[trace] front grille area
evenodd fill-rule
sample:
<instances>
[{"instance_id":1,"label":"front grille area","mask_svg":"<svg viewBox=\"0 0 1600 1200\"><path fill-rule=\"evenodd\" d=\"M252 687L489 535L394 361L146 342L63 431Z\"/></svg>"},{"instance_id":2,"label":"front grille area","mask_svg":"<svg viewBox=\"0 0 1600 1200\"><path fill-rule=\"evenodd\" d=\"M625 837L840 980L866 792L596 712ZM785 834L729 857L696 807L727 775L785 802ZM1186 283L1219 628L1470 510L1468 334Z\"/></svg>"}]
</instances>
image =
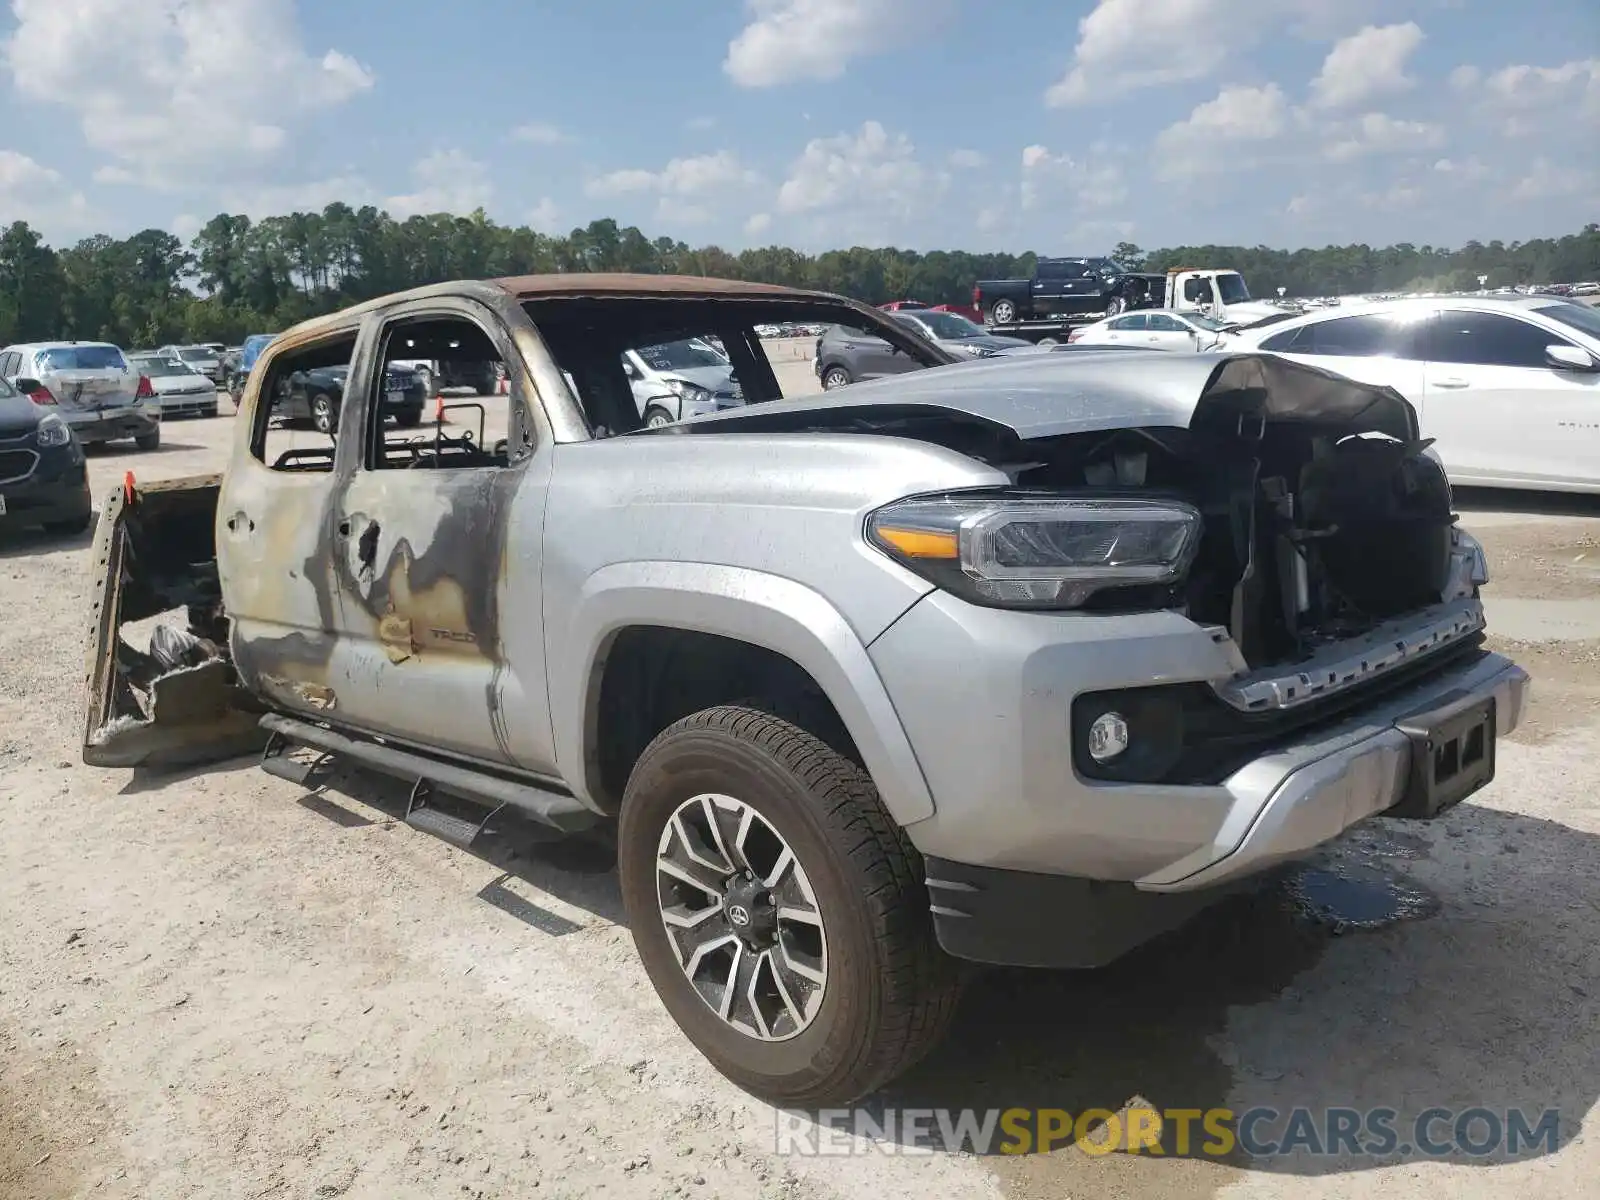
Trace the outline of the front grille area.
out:
<instances>
[{"instance_id":1,"label":"front grille area","mask_svg":"<svg viewBox=\"0 0 1600 1200\"><path fill-rule=\"evenodd\" d=\"M25 478L31 474L38 460L38 455L34 450L10 449L0 451L0 483L11 482Z\"/></svg>"},{"instance_id":2,"label":"front grille area","mask_svg":"<svg viewBox=\"0 0 1600 1200\"><path fill-rule=\"evenodd\" d=\"M1258 757L1296 742L1358 714L1359 710L1445 669L1484 655L1480 632L1340 692L1288 709L1243 712L1223 702L1209 686L1191 683L1084 693L1073 701L1071 713L1072 756L1076 772L1084 779L1112 783L1157 783L1189 786L1217 784ZM1096 763L1088 752L1088 729L1097 717L1110 710L1122 714L1130 729L1129 751L1107 763Z\"/></svg>"}]
</instances>

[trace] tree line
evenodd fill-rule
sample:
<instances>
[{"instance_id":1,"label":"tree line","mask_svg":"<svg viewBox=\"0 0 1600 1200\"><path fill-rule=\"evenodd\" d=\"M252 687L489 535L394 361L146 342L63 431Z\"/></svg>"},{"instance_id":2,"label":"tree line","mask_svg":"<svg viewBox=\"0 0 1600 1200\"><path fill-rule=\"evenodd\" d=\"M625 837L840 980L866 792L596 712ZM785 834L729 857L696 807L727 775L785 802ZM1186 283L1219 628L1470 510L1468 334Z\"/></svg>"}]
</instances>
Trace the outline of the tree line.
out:
<instances>
[{"instance_id":1,"label":"tree line","mask_svg":"<svg viewBox=\"0 0 1600 1200\"><path fill-rule=\"evenodd\" d=\"M602 218L560 237L492 222L481 209L465 217L442 213L397 220L375 207L332 203L319 213L301 212L255 220L243 215L217 214L187 244L169 232L149 228L122 240L99 234L57 250L23 221L0 232L0 343L59 338L109 341L132 348L177 341L237 342L250 332L275 332L309 317L408 287L451 279L552 272L619 271L686 274L760 281L841 293L873 304L908 298L930 303L969 303L975 280L1031 275L1036 255L855 247L812 255L777 246L730 252L715 245L696 247ZM1491 287L1523 283L1573 282L1600 278L1600 224L1588 224L1579 234L1520 242L1470 242L1456 249L1406 243L1381 248L1353 245L1286 251L1260 246L1186 246L1150 251L1122 242L1112 255L1131 268L1156 271L1182 265L1237 268L1257 296L1310 296L1410 290L1471 290L1485 274Z\"/></svg>"}]
</instances>

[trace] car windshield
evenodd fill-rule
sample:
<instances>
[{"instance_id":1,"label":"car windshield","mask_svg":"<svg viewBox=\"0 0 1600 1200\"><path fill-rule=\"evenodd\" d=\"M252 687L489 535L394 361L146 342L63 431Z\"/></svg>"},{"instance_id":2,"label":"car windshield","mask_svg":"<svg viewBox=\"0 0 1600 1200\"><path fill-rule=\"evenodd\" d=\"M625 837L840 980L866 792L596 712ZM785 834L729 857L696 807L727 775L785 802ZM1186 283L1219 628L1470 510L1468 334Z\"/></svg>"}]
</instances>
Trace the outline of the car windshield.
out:
<instances>
[{"instance_id":1,"label":"car windshield","mask_svg":"<svg viewBox=\"0 0 1600 1200\"><path fill-rule=\"evenodd\" d=\"M1535 308L1531 311L1596 338L1600 338L1600 311L1589 305L1561 302Z\"/></svg>"},{"instance_id":2,"label":"car windshield","mask_svg":"<svg viewBox=\"0 0 1600 1200\"><path fill-rule=\"evenodd\" d=\"M126 364L121 352L114 346L89 346L59 347L41 351L37 357L41 368L45 370L63 371L80 370L125 370Z\"/></svg>"},{"instance_id":3,"label":"car windshield","mask_svg":"<svg viewBox=\"0 0 1600 1200\"><path fill-rule=\"evenodd\" d=\"M942 339L962 339L985 336L986 330L965 318L953 313L939 313L929 312L917 314L916 321L932 330L935 337Z\"/></svg>"},{"instance_id":4,"label":"car windshield","mask_svg":"<svg viewBox=\"0 0 1600 1200\"><path fill-rule=\"evenodd\" d=\"M1186 312L1175 314L1188 324L1207 330L1215 332L1234 327L1227 322L1217 320L1202 312Z\"/></svg>"},{"instance_id":5,"label":"car windshield","mask_svg":"<svg viewBox=\"0 0 1600 1200\"><path fill-rule=\"evenodd\" d=\"M181 362L171 359L147 358L137 358L132 361L141 373L149 377L179 376L193 374Z\"/></svg>"},{"instance_id":6,"label":"car windshield","mask_svg":"<svg viewBox=\"0 0 1600 1200\"><path fill-rule=\"evenodd\" d=\"M728 365L728 360L703 341L696 339L686 339L668 343L640 347L635 351L642 360L652 368L659 371L687 369L703 367L719 367Z\"/></svg>"},{"instance_id":7,"label":"car windshield","mask_svg":"<svg viewBox=\"0 0 1600 1200\"><path fill-rule=\"evenodd\" d=\"M185 361L201 361L215 358L215 353L207 348L202 347L180 349L177 353L179 358Z\"/></svg>"},{"instance_id":8,"label":"car windshield","mask_svg":"<svg viewBox=\"0 0 1600 1200\"><path fill-rule=\"evenodd\" d=\"M1215 284L1223 305L1246 302L1251 299L1248 289L1242 276L1235 273L1225 273L1215 276Z\"/></svg>"}]
</instances>

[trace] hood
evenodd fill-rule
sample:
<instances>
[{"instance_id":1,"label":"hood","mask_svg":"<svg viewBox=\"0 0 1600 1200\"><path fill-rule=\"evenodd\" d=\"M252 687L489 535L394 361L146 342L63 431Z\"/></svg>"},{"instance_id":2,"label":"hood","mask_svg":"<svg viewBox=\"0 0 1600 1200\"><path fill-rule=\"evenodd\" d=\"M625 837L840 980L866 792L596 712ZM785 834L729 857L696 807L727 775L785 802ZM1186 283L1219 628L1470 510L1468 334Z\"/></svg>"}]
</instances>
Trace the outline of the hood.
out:
<instances>
[{"instance_id":1,"label":"hood","mask_svg":"<svg viewBox=\"0 0 1600 1200\"><path fill-rule=\"evenodd\" d=\"M705 389L713 393L730 391L732 384L732 370L731 366L713 366L676 369L660 372L659 379L663 382L680 380Z\"/></svg>"},{"instance_id":2,"label":"hood","mask_svg":"<svg viewBox=\"0 0 1600 1200\"><path fill-rule=\"evenodd\" d=\"M27 397L13 391L9 394L0 395L0 438L11 438L34 431L47 410L35 404Z\"/></svg>"},{"instance_id":3,"label":"hood","mask_svg":"<svg viewBox=\"0 0 1600 1200\"><path fill-rule=\"evenodd\" d=\"M941 343L948 349L962 353L966 347L974 347L999 353L1005 353L1034 347L1032 343L1025 339L987 334L968 338L952 339Z\"/></svg>"},{"instance_id":4,"label":"hood","mask_svg":"<svg viewBox=\"0 0 1600 1200\"><path fill-rule=\"evenodd\" d=\"M1226 305L1220 318L1230 323L1242 325L1270 316L1282 314L1291 310L1268 301L1245 301L1234 304Z\"/></svg>"},{"instance_id":5,"label":"hood","mask_svg":"<svg viewBox=\"0 0 1600 1200\"><path fill-rule=\"evenodd\" d=\"M952 416L1007 430L1024 440L1131 427L1189 427L1202 407L1295 420L1361 421L1365 428L1407 440L1417 436L1416 412L1395 390L1359 383L1328 371L1268 354L1176 354L1141 351L1110 351L1096 354L1020 354L912 372L866 382L804 400L771 402L694 419L672 427L684 433L845 430L873 432L872 425L918 417Z\"/></svg>"}]
</instances>

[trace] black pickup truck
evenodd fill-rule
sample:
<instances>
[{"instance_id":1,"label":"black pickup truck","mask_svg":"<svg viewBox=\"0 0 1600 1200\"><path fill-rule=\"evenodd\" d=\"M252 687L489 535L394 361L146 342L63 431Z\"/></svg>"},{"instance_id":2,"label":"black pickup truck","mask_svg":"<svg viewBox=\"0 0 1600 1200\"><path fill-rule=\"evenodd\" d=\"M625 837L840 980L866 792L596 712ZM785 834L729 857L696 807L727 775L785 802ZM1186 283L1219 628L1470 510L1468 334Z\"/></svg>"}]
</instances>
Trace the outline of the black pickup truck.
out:
<instances>
[{"instance_id":1,"label":"black pickup truck","mask_svg":"<svg viewBox=\"0 0 1600 1200\"><path fill-rule=\"evenodd\" d=\"M1062 257L1038 259L1032 279L979 280L974 286L973 303L989 326L1000 327L1026 322L1073 321L1112 315L1133 308L1160 306L1164 299L1165 276L1134 272L1106 257Z\"/></svg>"}]
</instances>

